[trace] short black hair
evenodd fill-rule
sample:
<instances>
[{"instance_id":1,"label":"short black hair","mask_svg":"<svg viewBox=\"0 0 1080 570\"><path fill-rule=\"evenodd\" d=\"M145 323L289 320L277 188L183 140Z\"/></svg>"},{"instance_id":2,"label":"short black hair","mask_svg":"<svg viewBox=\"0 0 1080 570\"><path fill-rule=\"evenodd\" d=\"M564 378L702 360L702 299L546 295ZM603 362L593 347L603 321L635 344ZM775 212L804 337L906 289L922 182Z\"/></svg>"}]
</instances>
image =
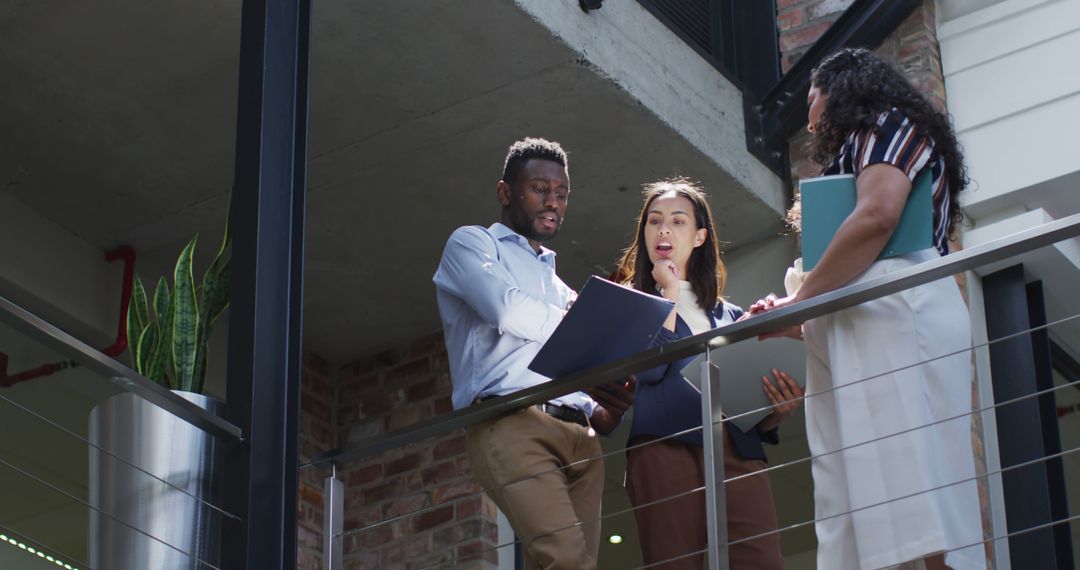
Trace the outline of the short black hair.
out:
<instances>
[{"instance_id":1,"label":"short black hair","mask_svg":"<svg viewBox=\"0 0 1080 570\"><path fill-rule=\"evenodd\" d=\"M553 161L566 168L568 161L566 153L559 143L541 138L527 137L512 144L509 148L505 161L501 179L508 184L513 184L528 160L533 159L540 159Z\"/></svg>"}]
</instances>

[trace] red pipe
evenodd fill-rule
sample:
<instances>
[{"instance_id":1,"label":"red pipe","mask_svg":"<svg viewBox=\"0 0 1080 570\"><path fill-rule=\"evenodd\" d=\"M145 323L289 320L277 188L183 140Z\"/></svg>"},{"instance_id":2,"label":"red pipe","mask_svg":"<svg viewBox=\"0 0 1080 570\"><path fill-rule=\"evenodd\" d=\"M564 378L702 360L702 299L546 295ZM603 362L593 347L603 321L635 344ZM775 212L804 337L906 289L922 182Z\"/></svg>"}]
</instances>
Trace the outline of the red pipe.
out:
<instances>
[{"instance_id":1,"label":"red pipe","mask_svg":"<svg viewBox=\"0 0 1080 570\"><path fill-rule=\"evenodd\" d=\"M127 347L127 332L126 328L127 314L131 298L134 275L135 253L134 249L128 245L122 245L115 249L105 253L105 259L109 262L119 259L123 260L124 264L120 311L117 336L113 345L102 349L103 353L114 358L125 351Z\"/></svg>"},{"instance_id":2,"label":"red pipe","mask_svg":"<svg viewBox=\"0 0 1080 570\"><path fill-rule=\"evenodd\" d=\"M117 336L115 342L101 351L108 356L115 357L124 352L127 347L127 334L126 323L128 310L132 293L134 274L135 253L132 247L127 245L122 245L115 249L105 253L105 260L109 262L122 259L124 263L120 312ZM7 354L0 352L0 387L10 387L22 382L41 377L50 375L60 370L80 366L76 361L63 361L55 363L49 363L9 376L7 372L8 358Z\"/></svg>"}]
</instances>

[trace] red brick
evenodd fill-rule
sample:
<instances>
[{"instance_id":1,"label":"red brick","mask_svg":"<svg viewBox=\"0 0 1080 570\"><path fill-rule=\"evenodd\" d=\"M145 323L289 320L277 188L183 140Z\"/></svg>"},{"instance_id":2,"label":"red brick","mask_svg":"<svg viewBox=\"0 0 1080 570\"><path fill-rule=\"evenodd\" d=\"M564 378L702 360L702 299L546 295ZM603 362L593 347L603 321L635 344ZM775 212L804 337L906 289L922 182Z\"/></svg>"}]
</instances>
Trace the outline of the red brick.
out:
<instances>
[{"instance_id":1,"label":"red brick","mask_svg":"<svg viewBox=\"0 0 1080 570\"><path fill-rule=\"evenodd\" d=\"M375 550L371 550L360 553L357 557L344 559L344 566L346 570L373 570L382 568L380 561L379 551Z\"/></svg>"},{"instance_id":2,"label":"red brick","mask_svg":"<svg viewBox=\"0 0 1080 570\"><path fill-rule=\"evenodd\" d=\"M409 387L406 392L406 402L418 402L430 398L439 394L440 386L437 377L432 379L415 384Z\"/></svg>"},{"instance_id":3,"label":"red brick","mask_svg":"<svg viewBox=\"0 0 1080 570\"><path fill-rule=\"evenodd\" d=\"M450 413L453 411L452 399L449 397L437 398L433 403L434 416L438 416Z\"/></svg>"},{"instance_id":4,"label":"red brick","mask_svg":"<svg viewBox=\"0 0 1080 570\"><path fill-rule=\"evenodd\" d=\"M384 564L390 564L404 562L405 558L404 543L395 543L387 546L383 549L382 557L383 557Z\"/></svg>"},{"instance_id":5,"label":"red brick","mask_svg":"<svg viewBox=\"0 0 1080 570\"><path fill-rule=\"evenodd\" d=\"M450 505L449 505L418 515L414 523L414 529L417 531L423 531L450 521L454 519L454 507Z\"/></svg>"},{"instance_id":6,"label":"red brick","mask_svg":"<svg viewBox=\"0 0 1080 570\"><path fill-rule=\"evenodd\" d=\"M406 363L389 370L385 373L384 382L386 386L393 387L402 387L424 378L430 377L431 373L430 363L428 358L424 357L414 361Z\"/></svg>"},{"instance_id":7,"label":"red brick","mask_svg":"<svg viewBox=\"0 0 1080 570\"><path fill-rule=\"evenodd\" d=\"M799 3L804 0L777 0L777 8L781 10Z\"/></svg>"},{"instance_id":8,"label":"red brick","mask_svg":"<svg viewBox=\"0 0 1080 570\"><path fill-rule=\"evenodd\" d=\"M472 471L468 456L463 454L455 459L456 464L459 475L471 474Z\"/></svg>"},{"instance_id":9,"label":"red brick","mask_svg":"<svg viewBox=\"0 0 1080 570\"><path fill-rule=\"evenodd\" d=\"M808 19L815 20L827 16L837 16L849 7L855 0L822 0L818 2L807 5Z\"/></svg>"},{"instance_id":10,"label":"red brick","mask_svg":"<svg viewBox=\"0 0 1080 570\"><path fill-rule=\"evenodd\" d=\"M788 52L801 47L812 45L833 23L834 19L827 19L815 22L801 28L790 31L780 35L780 48L782 52Z\"/></svg>"},{"instance_id":11,"label":"red brick","mask_svg":"<svg viewBox=\"0 0 1080 570\"><path fill-rule=\"evenodd\" d=\"M297 535L298 544L307 546L314 549L322 549L322 539L321 535L303 527L298 527L298 537Z\"/></svg>"},{"instance_id":12,"label":"red brick","mask_svg":"<svg viewBox=\"0 0 1080 570\"><path fill-rule=\"evenodd\" d=\"M299 499L315 505L323 505L323 494L321 490L309 485L301 485L299 491Z\"/></svg>"},{"instance_id":13,"label":"red brick","mask_svg":"<svg viewBox=\"0 0 1080 570\"><path fill-rule=\"evenodd\" d=\"M433 549L437 551L443 549L452 547L455 543L453 526L435 530L432 534L432 543Z\"/></svg>"},{"instance_id":14,"label":"red brick","mask_svg":"<svg viewBox=\"0 0 1080 570\"><path fill-rule=\"evenodd\" d=\"M304 547L298 547L297 554L296 568L299 570L322 570L321 556L318 552Z\"/></svg>"},{"instance_id":15,"label":"red brick","mask_svg":"<svg viewBox=\"0 0 1080 570\"><path fill-rule=\"evenodd\" d=\"M445 342L443 333L440 331L413 342L410 348L409 353L411 357L422 356L441 351L445 351Z\"/></svg>"},{"instance_id":16,"label":"red brick","mask_svg":"<svg viewBox=\"0 0 1080 570\"><path fill-rule=\"evenodd\" d=\"M457 475L456 464L451 461L449 462L444 462L422 470L421 474L425 485L430 486L434 484L441 483L453 478Z\"/></svg>"},{"instance_id":17,"label":"red brick","mask_svg":"<svg viewBox=\"0 0 1080 570\"><path fill-rule=\"evenodd\" d=\"M365 395L371 394L380 391L382 384L381 375L377 374L368 374L368 375L352 379L339 379L338 397L337 398L339 404L355 403L363 399Z\"/></svg>"},{"instance_id":18,"label":"red brick","mask_svg":"<svg viewBox=\"0 0 1080 570\"><path fill-rule=\"evenodd\" d=\"M395 411L387 418L386 423L387 430L392 431L413 425L424 419L431 418L431 404L421 404L419 405L414 405L406 409Z\"/></svg>"},{"instance_id":19,"label":"red brick","mask_svg":"<svg viewBox=\"0 0 1080 570\"><path fill-rule=\"evenodd\" d=\"M466 453L466 436L462 434L439 442L435 447L433 451L433 458L436 460L444 459L460 455Z\"/></svg>"},{"instance_id":20,"label":"red brick","mask_svg":"<svg viewBox=\"0 0 1080 570\"><path fill-rule=\"evenodd\" d=\"M780 12L777 18L777 22L778 28L782 31L787 30L805 23L805 14L802 8L791 8L791 9Z\"/></svg>"},{"instance_id":21,"label":"red brick","mask_svg":"<svg viewBox=\"0 0 1080 570\"><path fill-rule=\"evenodd\" d=\"M362 485L380 479L383 475L383 466L380 464L369 464L348 471L345 479L347 486L352 487Z\"/></svg>"},{"instance_id":22,"label":"red brick","mask_svg":"<svg viewBox=\"0 0 1080 570\"><path fill-rule=\"evenodd\" d=\"M371 504L392 498L397 495L402 481L399 477L382 484L361 491L361 496L365 504Z\"/></svg>"},{"instance_id":23,"label":"red brick","mask_svg":"<svg viewBox=\"0 0 1080 570\"><path fill-rule=\"evenodd\" d=\"M389 518L396 517L413 513L428 505L429 500L427 493L420 493L418 494L397 498L389 502L384 508L383 514L385 518Z\"/></svg>"},{"instance_id":24,"label":"red brick","mask_svg":"<svg viewBox=\"0 0 1080 570\"><path fill-rule=\"evenodd\" d=\"M301 399L301 407L302 411L315 417L324 422L329 423L333 421L330 406L325 403L305 395Z\"/></svg>"},{"instance_id":25,"label":"red brick","mask_svg":"<svg viewBox=\"0 0 1080 570\"><path fill-rule=\"evenodd\" d=\"M394 410L401 401L397 390L374 394L370 394L364 397L360 403L360 408L362 417L367 418L382 416Z\"/></svg>"},{"instance_id":26,"label":"red brick","mask_svg":"<svg viewBox=\"0 0 1080 570\"><path fill-rule=\"evenodd\" d=\"M476 495L468 497L464 497L455 502L455 518L460 521L473 516L480 512L482 500L484 499L484 495Z\"/></svg>"},{"instance_id":27,"label":"red brick","mask_svg":"<svg viewBox=\"0 0 1080 570\"><path fill-rule=\"evenodd\" d=\"M457 549L457 554L459 562L466 562L470 561L483 560L494 564L498 564L498 553L494 548L479 541L475 541L467 544L460 544Z\"/></svg>"},{"instance_id":28,"label":"red brick","mask_svg":"<svg viewBox=\"0 0 1080 570\"><path fill-rule=\"evenodd\" d=\"M339 426L347 426L358 421L360 414L360 409L358 404L348 404L350 405L339 406L337 413L337 422Z\"/></svg>"},{"instance_id":29,"label":"red brick","mask_svg":"<svg viewBox=\"0 0 1080 570\"><path fill-rule=\"evenodd\" d=\"M432 501L436 504L444 503L463 496L479 493L480 489L477 483L470 479L466 480L447 484L435 488L432 493Z\"/></svg>"},{"instance_id":30,"label":"red brick","mask_svg":"<svg viewBox=\"0 0 1080 570\"><path fill-rule=\"evenodd\" d=\"M422 458L420 452L413 452L406 455L387 461L384 467L385 476L392 476L417 468L421 463Z\"/></svg>"},{"instance_id":31,"label":"red brick","mask_svg":"<svg viewBox=\"0 0 1080 570\"><path fill-rule=\"evenodd\" d=\"M372 365L376 368L388 368L396 366L404 362L407 357L407 351L398 348L394 348L378 353L371 358Z\"/></svg>"},{"instance_id":32,"label":"red brick","mask_svg":"<svg viewBox=\"0 0 1080 570\"><path fill-rule=\"evenodd\" d=\"M405 556L410 560L423 556L431 551L431 538L429 534L421 534L412 537L407 540L405 544Z\"/></svg>"}]
</instances>

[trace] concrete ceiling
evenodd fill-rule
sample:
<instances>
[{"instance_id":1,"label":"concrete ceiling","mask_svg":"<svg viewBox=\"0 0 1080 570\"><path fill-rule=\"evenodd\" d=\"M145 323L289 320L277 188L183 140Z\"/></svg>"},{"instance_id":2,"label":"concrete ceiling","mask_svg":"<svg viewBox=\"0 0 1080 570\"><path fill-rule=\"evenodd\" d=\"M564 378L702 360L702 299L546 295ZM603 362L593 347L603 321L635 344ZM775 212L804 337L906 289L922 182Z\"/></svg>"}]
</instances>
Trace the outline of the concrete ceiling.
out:
<instances>
[{"instance_id":1,"label":"concrete ceiling","mask_svg":"<svg viewBox=\"0 0 1080 570\"><path fill-rule=\"evenodd\" d=\"M554 243L562 276L576 288L592 273L606 273L631 232L641 183L677 173L702 181L712 194L721 236L733 247L776 234L779 215L617 85L509 1L481 0L459 3L408 0L395 2L318 2L314 7L311 72L310 153L305 301L305 346L339 364L439 328L430 278L449 232L463 224L489 224L499 216L494 190L507 144L527 134L560 140L571 154L572 197L564 230ZM168 270L191 233L201 232L205 259L219 236L233 169L240 2L210 3L195 9L183 2L113 2L108 9L64 0L1 0L0 11L0 69L6 85L0 92L0 189L103 250L127 243L139 253L139 272L148 278Z\"/></svg>"}]
</instances>

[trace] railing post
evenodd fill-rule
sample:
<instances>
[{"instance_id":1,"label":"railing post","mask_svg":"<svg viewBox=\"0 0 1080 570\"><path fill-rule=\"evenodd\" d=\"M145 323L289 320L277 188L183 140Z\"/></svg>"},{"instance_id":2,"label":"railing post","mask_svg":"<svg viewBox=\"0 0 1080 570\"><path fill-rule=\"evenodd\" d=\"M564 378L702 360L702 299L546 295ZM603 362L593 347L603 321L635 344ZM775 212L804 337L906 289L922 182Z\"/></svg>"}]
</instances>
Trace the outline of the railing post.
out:
<instances>
[{"instance_id":1,"label":"railing post","mask_svg":"<svg viewBox=\"0 0 1080 570\"><path fill-rule=\"evenodd\" d=\"M719 369L711 361L711 350L705 352L705 356L701 364L701 388L706 514L707 523L708 565L709 570L729 570L725 485L723 424L717 421L722 417L721 405L719 395Z\"/></svg>"},{"instance_id":2,"label":"railing post","mask_svg":"<svg viewBox=\"0 0 1080 570\"><path fill-rule=\"evenodd\" d=\"M336 477L336 463L331 463L331 475L326 478L324 483L323 528L323 569L328 570L343 570L343 545L344 485L342 481Z\"/></svg>"}]
</instances>

